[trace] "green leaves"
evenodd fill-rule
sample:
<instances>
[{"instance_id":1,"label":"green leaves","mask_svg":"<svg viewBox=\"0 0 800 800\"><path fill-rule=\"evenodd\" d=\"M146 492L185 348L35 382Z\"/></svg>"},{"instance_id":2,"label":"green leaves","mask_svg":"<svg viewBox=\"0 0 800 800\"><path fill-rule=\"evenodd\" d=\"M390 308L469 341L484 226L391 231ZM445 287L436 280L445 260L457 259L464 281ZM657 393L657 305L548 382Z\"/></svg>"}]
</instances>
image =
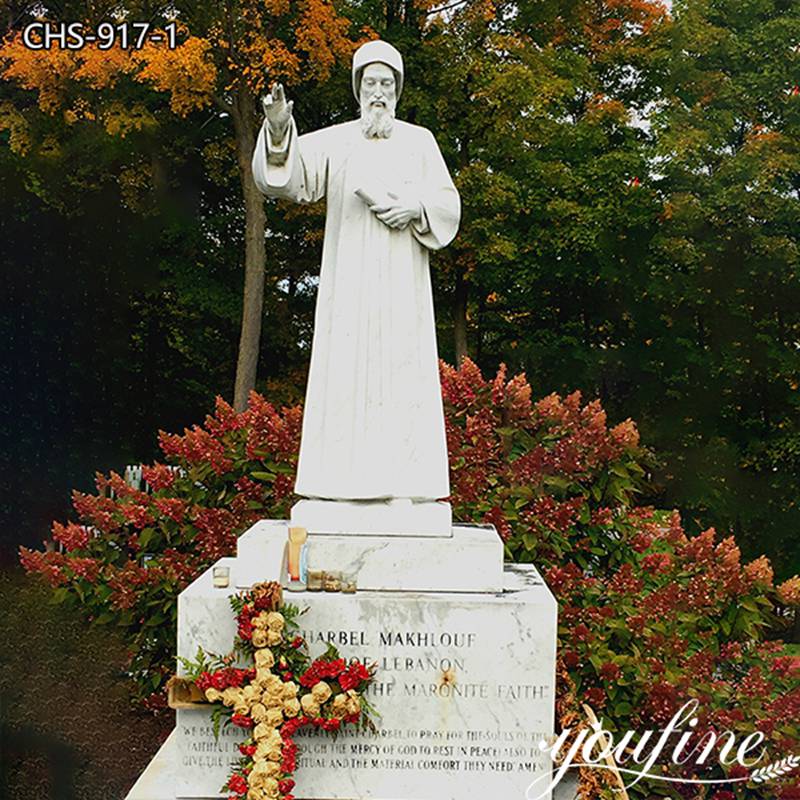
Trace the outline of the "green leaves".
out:
<instances>
[{"instance_id":1,"label":"green leaves","mask_svg":"<svg viewBox=\"0 0 800 800\"><path fill-rule=\"evenodd\" d=\"M275 473L262 471L254 471L249 473L251 477L257 480L265 482L270 483L274 480L276 476Z\"/></svg>"}]
</instances>

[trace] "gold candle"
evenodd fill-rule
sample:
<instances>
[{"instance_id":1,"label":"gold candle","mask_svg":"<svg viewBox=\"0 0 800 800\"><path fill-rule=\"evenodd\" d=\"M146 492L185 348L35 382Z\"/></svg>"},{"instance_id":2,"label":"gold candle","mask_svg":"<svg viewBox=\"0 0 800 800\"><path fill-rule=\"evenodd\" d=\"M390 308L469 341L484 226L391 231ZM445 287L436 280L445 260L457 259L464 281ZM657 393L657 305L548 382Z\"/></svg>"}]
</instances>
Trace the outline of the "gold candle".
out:
<instances>
[{"instance_id":1,"label":"gold candle","mask_svg":"<svg viewBox=\"0 0 800 800\"><path fill-rule=\"evenodd\" d=\"M314 592L323 590L325 572L321 570L308 570L307 577L307 591Z\"/></svg>"},{"instance_id":2,"label":"gold candle","mask_svg":"<svg viewBox=\"0 0 800 800\"><path fill-rule=\"evenodd\" d=\"M338 572L329 572L325 573L323 581L324 590L327 592L339 592L341 589L341 573L337 571Z\"/></svg>"}]
</instances>

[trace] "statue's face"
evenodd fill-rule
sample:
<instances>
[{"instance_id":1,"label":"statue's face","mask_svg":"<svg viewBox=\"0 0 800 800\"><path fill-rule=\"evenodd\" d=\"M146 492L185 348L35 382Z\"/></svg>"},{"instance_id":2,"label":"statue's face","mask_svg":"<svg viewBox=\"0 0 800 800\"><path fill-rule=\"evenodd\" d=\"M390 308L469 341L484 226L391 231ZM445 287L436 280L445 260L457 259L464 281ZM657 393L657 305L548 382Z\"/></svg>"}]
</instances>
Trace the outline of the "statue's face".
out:
<instances>
[{"instance_id":1,"label":"statue's face","mask_svg":"<svg viewBox=\"0 0 800 800\"><path fill-rule=\"evenodd\" d=\"M396 103L396 83L394 73L390 67L381 63L374 63L366 66L362 72L360 88L360 100L362 115L367 112L394 114Z\"/></svg>"}]
</instances>

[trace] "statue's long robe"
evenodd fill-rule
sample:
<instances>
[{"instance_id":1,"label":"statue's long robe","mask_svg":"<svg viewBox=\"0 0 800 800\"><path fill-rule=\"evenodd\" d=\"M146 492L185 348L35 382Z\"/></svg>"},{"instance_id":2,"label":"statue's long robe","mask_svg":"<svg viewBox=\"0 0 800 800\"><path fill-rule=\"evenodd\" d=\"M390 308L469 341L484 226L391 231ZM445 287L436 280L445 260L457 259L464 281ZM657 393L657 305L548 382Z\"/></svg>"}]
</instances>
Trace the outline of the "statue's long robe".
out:
<instances>
[{"instance_id":1,"label":"statue's long robe","mask_svg":"<svg viewBox=\"0 0 800 800\"><path fill-rule=\"evenodd\" d=\"M446 246L455 236L460 218L460 200L433 135L426 129L396 120L389 139L365 139L358 120L299 136L293 123L280 148L272 144L266 123L262 126L253 160L254 181L266 195L306 203L327 199L327 214L296 487L300 496L339 499L401 497L423 499L445 498L450 493L428 251ZM354 192L362 188L375 195L378 187L421 201L424 220L399 231L386 226Z\"/></svg>"}]
</instances>

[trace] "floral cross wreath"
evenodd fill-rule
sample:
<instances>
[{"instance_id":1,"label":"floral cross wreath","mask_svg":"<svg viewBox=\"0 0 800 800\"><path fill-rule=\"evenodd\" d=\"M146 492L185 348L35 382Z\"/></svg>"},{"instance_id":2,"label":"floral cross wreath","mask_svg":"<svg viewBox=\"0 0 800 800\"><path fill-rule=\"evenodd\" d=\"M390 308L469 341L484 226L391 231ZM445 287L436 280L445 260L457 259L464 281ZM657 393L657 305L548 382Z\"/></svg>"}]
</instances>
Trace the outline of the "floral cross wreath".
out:
<instances>
[{"instance_id":1,"label":"floral cross wreath","mask_svg":"<svg viewBox=\"0 0 800 800\"><path fill-rule=\"evenodd\" d=\"M232 652L223 658L199 650L195 661L181 660L188 678L214 708L212 714L215 736L219 734L220 723L232 724L250 732L249 737L238 746L242 755L221 791L231 791L230 800L292 800L298 748L293 739L295 733L304 726L312 726L336 734L344 724L352 724L375 731L370 715L375 713L362 693L373 679L375 666L368 667L355 660L348 664L331 644L324 655L312 661L301 636L296 635L299 609L283 603L280 583L260 583L248 591L231 597L231 605L237 617L238 631ZM231 665L248 658L255 667L239 668Z\"/></svg>"}]
</instances>

